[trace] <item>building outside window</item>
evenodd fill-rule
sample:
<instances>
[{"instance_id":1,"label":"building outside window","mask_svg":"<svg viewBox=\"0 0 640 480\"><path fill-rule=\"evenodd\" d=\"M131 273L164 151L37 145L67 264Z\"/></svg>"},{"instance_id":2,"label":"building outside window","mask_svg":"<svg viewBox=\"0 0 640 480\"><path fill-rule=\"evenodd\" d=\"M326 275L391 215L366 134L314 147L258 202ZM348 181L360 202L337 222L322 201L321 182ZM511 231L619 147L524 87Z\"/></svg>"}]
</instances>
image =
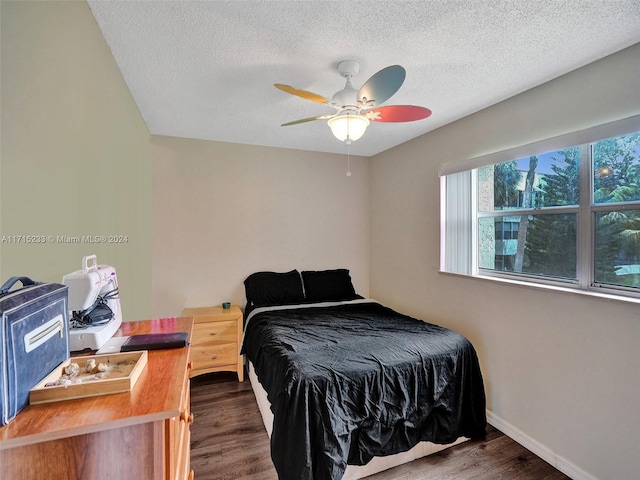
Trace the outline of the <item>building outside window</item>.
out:
<instances>
[{"instance_id":1,"label":"building outside window","mask_svg":"<svg viewBox=\"0 0 640 480\"><path fill-rule=\"evenodd\" d=\"M445 184L445 226L448 237L443 243L444 248L463 253L468 248L472 253L465 257L471 265L448 269L447 264L452 257L451 252L444 252L444 270L483 276L502 276L531 282L558 284L588 290L599 289L615 294L640 296L640 130L630 133L492 164L457 173L459 179ZM459 226L467 221L471 224L468 228ZM460 195L467 188L470 194Z\"/></svg>"}]
</instances>

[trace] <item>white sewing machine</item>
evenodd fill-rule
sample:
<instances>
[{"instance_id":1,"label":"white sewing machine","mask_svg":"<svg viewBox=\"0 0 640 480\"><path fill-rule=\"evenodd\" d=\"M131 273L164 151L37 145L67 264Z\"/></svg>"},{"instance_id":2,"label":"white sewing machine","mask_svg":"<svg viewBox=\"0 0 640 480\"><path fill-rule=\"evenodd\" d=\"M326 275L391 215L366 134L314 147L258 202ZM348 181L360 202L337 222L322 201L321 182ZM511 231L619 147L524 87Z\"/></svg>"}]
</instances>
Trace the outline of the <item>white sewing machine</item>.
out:
<instances>
[{"instance_id":1,"label":"white sewing machine","mask_svg":"<svg viewBox=\"0 0 640 480\"><path fill-rule=\"evenodd\" d=\"M71 351L78 351L86 349L98 350L111 338L118 329L122 321L122 317L116 272L113 267L105 265L98 265L96 255L82 257L82 269L63 276L62 284L69 286L68 297L70 313L70 321L69 338Z\"/></svg>"}]
</instances>

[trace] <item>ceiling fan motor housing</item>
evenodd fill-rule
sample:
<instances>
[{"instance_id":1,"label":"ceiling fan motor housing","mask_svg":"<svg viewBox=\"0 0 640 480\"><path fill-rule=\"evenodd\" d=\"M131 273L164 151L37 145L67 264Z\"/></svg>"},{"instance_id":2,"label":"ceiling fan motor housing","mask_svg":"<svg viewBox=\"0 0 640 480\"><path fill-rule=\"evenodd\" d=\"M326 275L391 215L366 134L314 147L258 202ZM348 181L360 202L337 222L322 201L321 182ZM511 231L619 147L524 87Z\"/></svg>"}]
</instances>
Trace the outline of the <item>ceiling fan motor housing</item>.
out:
<instances>
[{"instance_id":1,"label":"ceiling fan motor housing","mask_svg":"<svg viewBox=\"0 0 640 480\"><path fill-rule=\"evenodd\" d=\"M349 79L345 88L335 93L332 98L332 101L337 104L342 106L346 110L352 110L357 111L357 104L358 106L357 97L358 91L352 85Z\"/></svg>"},{"instance_id":2,"label":"ceiling fan motor housing","mask_svg":"<svg viewBox=\"0 0 640 480\"><path fill-rule=\"evenodd\" d=\"M358 105L358 98L357 100L358 91L353 86L351 81L352 77L358 73L360 66L358 62L351 60L348 60L338 63L338 71L346 80L345 88L335 93L332 98L333 102L344 107L345 109L352 110L348 107L353 107L353 110L357 111Z\"/></svg>"}]
</instances>

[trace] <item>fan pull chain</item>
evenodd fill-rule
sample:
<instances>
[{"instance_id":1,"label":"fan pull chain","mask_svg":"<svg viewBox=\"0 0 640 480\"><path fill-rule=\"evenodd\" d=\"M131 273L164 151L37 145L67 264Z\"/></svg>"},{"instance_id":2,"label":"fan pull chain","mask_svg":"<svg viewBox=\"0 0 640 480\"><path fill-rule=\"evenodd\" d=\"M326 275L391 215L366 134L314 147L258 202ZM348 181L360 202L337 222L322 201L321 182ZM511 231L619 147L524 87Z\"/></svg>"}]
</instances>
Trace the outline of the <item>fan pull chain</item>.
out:
<instances>
[{"instance_id":1,"label":"fan pull chain","mask_svg":"<svg viewBox=\"0 0 640 480\"><path fill-rule=\"evenodd\" d=\"M349 177L351 176L350 165L350 144L347 144L347 149L348 147L347 154L347 164L348 162L346 176Z\"/></svg>"}]
</instances>

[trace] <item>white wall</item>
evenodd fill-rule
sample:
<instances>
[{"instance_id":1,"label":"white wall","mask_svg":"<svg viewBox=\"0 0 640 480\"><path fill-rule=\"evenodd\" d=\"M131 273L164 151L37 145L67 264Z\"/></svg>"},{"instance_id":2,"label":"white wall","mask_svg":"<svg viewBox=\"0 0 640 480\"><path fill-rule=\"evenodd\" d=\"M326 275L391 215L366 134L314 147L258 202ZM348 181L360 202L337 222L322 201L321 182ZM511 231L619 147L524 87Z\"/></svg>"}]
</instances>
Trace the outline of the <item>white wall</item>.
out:
<instances>
[{"instance_id":1,"label":"white wall","mask_svg":"<svg viewBox=\"0 0 640 480\"><path fill-rule=\"evenodd\" d=\"M45 243L28 243L24 240L0 242L1 281L13 275L25 275L41 281L61 282L63 275L80 268L83 255L97 254L99 263L112 265L116 268L121 289L123 317L127 320L147 318L150 313L151 223L151 178L149 133L87 4L83 2L51 1L47 2L1 1L1 93L2 97L1 130L0 236L19 238L30 235L45 239ZM95 236L124 235L127 242L67 243L60 241L57 237Z\"/></svg>"},{"instance_id":2,"label":"white wall","mask_svg":"<svg viewBox=\"0 0 640 480\"><path fill-rule=\"evenodd\" d=\"M153 316L177 315L186 307L217 305L227 300L244 307L246 302L243 281L251 273L262 270L283 272L293 269L349 268L358 293L368 295L369 288L369 162L363 157L351 157L352 177L346 177L347 156L159 136L152 136L153 190Z\"/></svg>"},{"instance_id":3,"label":"white wall","mask_svg":"<svg viewBox=\"0 0 640 480\"><path fill-rule=\"evenodd\" d=\"M640 416L638 412L640 357L640 305L504 285L476 279L439 274L439 166L547 138L640 113L640 45L637 45L374 157L371 166L371 295L398 309L457 330L467 336L476 345L484 372L489 410L502 422L554 457L574 478L635 479L640 471Z\"/></svg>"}]
</instances>

